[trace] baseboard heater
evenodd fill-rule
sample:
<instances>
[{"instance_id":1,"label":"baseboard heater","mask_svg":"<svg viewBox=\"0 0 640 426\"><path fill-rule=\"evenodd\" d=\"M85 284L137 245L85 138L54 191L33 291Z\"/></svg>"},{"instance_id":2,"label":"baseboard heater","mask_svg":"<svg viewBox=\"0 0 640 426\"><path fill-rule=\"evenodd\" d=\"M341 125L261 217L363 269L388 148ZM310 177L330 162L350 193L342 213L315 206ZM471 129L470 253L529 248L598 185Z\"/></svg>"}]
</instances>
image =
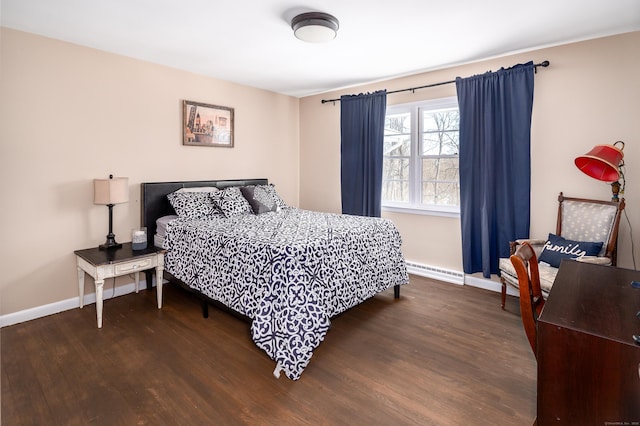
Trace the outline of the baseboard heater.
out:
<instances>
[{"instance_id":1,"label":"baseboard heater","mask_svg":"<svg viewBox=\"0 0 640 426\"><path fill-rule=\"evenodd\" d=\"M464 285L464 274L461 272L445 269L417 263L406 261L407 271L412 274L435 279L460 285Z\"/></svg>"}]
</instances>

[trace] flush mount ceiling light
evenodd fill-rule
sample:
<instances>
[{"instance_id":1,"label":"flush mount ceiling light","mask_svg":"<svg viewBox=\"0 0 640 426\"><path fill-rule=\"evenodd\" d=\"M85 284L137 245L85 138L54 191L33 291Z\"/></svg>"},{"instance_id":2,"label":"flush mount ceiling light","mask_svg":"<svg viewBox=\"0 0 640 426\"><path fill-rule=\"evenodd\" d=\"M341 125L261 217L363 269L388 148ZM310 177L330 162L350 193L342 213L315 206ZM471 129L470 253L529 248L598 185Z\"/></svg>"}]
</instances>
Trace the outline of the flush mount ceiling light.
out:
<instances>
[{"instance_id":1,"label":"flush mount ceiling light","mask_svg":"<svg viewBox=\"0 0 640 426\"><path fill-rule=\"evenodd\" d=\"M317 43L331 41L336 37L339 26L339 20L330 14L319 12L309 12L295 16L290 23L295 35L298 39L308 42Z\"/></svg>"}]
</instances>

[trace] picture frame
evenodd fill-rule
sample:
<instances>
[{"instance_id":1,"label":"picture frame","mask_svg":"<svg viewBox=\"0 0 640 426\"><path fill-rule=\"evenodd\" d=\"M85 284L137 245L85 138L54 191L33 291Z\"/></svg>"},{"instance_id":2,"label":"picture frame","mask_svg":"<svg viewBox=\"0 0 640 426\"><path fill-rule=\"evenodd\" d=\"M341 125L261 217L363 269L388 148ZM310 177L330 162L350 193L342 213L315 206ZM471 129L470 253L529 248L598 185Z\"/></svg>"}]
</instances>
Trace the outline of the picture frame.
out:
<instances>
[{"instance_id":1,"label":"picture frame","mask_svg":"<svg viewBox=\"0 0 640 426\"><path fill-rule=\"evenodd\" d=\"M183 145L217 147L227 147L232 148L234 145L234 108L183 100Z\"/></svg>"}]
</instances>

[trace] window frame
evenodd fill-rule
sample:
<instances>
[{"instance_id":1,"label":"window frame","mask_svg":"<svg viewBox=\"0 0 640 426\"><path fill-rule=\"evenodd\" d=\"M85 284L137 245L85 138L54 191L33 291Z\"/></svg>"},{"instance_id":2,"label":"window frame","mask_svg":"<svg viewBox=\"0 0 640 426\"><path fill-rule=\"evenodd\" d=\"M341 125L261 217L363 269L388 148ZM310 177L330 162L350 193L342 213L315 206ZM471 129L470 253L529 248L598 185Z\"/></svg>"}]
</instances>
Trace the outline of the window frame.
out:
<instances>
[{"instance_id":1,"label":"window frame","mask_svg":"<svg viewBox=\"0 0 640 426\"><path fill-rule=\"evenodd\" d=\"M458 108L458 101L456 96L414 102L387 106L386 115L404 113L411 113L411 151L409 173L409 202L398 202L382 200L382 210L387 211L403 213L452 217L460 217L460 206L424 204L419 202L422 190L421 163L424 158L434 156L425 156L421 154L423 127L422 112L455 107ZM452 157L444 155L440 158Z\"/></svg>"}]
</instances>

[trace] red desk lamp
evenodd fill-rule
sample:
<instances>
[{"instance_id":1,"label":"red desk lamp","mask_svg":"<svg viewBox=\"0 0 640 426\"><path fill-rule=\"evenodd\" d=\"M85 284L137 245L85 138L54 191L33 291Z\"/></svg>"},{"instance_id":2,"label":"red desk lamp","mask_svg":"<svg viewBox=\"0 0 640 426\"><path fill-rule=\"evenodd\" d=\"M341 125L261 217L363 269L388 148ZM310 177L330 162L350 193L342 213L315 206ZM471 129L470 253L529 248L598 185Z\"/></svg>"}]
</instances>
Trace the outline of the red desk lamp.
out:
<instances>
[{"instance_id":1,"label":"red desk lamp","mask_svg":"<svg viewBox=\"0 0 640 426\"><path fill-rule=\"evenodd\" d=\"M611 145L597 145L590 151L584 155L576 158L575 161L576 166L587 175L595 179L606 182L610 182L612 187L612 201L619 202L619 194L624 194L625 181L623 167L624 169L623 153L624 145L624 141L618 141ZM620 148L617 147L618 144L622 144Z\"/></svg>"}]
</instances>

